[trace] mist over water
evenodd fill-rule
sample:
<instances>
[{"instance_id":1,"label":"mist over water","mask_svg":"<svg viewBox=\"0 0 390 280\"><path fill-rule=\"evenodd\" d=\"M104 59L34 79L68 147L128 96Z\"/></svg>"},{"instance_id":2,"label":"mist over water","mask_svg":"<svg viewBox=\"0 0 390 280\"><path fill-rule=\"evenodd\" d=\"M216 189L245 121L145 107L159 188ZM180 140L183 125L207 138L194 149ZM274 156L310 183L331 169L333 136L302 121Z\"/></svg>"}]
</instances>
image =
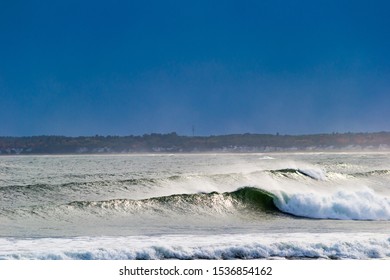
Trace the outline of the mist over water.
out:
<instances>
[{"instance_id":1,"label":"mist over water","mask_svg":"<svg viewBox=\"0 0 390 280\"><path fill-rule=\"evenodd\" d=\"M390 164L389 153L286 153L264 154L218 154L59 156L22 156L0 157L0 258L49 258L82 259L239 258L386 258L390 256ZM75 246L71 248L66 245L70 239ZM98 249L101 242L105 243L104 250ZM339 247L346 242L350 242L347 247ZM221 241L222 235L226 242Z\"/></svg>"}]
</instances>

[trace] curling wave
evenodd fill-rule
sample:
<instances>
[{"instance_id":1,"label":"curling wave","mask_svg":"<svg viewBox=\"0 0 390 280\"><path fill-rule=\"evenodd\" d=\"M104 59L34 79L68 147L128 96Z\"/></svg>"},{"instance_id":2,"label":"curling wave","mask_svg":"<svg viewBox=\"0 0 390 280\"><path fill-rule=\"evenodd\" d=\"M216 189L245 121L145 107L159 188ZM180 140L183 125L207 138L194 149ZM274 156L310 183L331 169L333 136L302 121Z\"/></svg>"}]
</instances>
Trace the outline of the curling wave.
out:
<instances>
[{"instance_id":1,"label":"curling wave","mask_svg":"<svg viewBox=\"0 0 390 280\"><path fill-rule=\"evenodd\" d=\"M128 199L93 202L73 202L68 205L85 208L91 208L110 209L130 211L141 211L152 210L156 212L160 212L169 210L178 213L196 213L200 214L206 211L208 213L223 213L242 210L259 211L271 214L278 212L289 214L299 217L322 219L363 220L390 220L390 198L379 195L369 188L358 191L339 191L332 193L326 193L310 192L302 193L270 192L262 189L251 187L245 187L232 192L222 193L185 194L159 197L136 201Z\"/></svg>"},{"instance_id":2,"label":"curling wave","mask_svg":"<svg viewBox=\"0 0 390 280\"><path fill-rule=\"evenodd\" d=\"M174 212L177 214L202 214L206 213L211 214L220 214L233 213L240 210L257 211L261 211L267 213L274 213L278 210L274 203L275 196L267 191L252 187L245 187L232 192L220 193L216 192L191 194L177 194L168 196L156 197L140 200L122 199L118 199L103 201L75 201L67 204L67 207L73 207L85 211L90 211L98 209L109 211L116 211L130 213L143 213L148 212L161 213Z\"/></svg>"},{"instance_id":3,"label":"curling wave","mask_svg":"<svg viewBox=\"0 0 390 280\"><path fill-rule=\"evenodd\" d=\"M190 216L213 216L242 214L255 216L260 214L265 215L289 215L308 218L319 219L364 220L390 220L390 198L381 195L368 188L355 191L340 190L332 193L314 192L288 193L284 191L269 191L253 187L244 187L232 192L220 193L216 192L191 194L178 194L138 200L126 199L116 199L101 201L75 201L59 206L45 206L21 208L5 211L1 211L3 215L31 215L45 217L45 215L51 215L55 212L68 216L74 212L87 213L97 216L113 215L135 215L146 214L150 216L162 215L169 216L185 215Z\"/></svg>"}]
</instances>

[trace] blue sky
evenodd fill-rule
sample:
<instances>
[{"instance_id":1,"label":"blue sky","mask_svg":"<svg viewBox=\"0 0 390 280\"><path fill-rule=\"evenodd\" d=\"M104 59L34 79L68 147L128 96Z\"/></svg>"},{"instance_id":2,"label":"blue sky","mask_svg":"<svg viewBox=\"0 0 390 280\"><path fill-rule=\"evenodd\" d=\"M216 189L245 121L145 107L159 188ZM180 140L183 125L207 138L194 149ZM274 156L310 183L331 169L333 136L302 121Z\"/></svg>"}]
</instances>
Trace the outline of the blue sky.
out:
<instances>
[{"instance_id":1,"label":"blue sky","mask_svg":"<svg viewBox=\"0 0 390 280\"><path fill-rule=\"evenodd\" d=\"M139 135L152 132L165 133L174 131L183 135L191 135L193 125L197 135L244 133L308 134L313 133L390 131L390 1L304 1L257 0L223 1L120 1L73 1L0 1L0 135L22 136L27 135Z\"/></svg>"}]
</instances>

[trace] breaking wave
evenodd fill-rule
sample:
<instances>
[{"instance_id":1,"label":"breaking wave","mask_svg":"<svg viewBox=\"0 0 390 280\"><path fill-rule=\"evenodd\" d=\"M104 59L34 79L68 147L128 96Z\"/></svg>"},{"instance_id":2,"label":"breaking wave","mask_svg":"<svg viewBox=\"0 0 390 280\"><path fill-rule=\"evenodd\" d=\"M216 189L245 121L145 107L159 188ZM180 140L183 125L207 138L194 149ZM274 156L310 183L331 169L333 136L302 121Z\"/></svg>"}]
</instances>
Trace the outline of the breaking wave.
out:
<instances>
[{"instance_id":1,"label":"breaking wave","mask_svg":"<svg viewBox=\"0 0 390 280\"><path fill-rule=\"evenodd\" d=\"M283 176L286 177L291 177L291 175L298 175L310 178L310 179L319 180L325 180L326 176L325 175L321 170L307 169L306 169L305 169L285 168L287 169L271 170L269 171L270 173Z\"/></svg>"},{"instance_id":2,"label":"breaking wave","mask_svg":"<svg viewBox=\"0 0 390 280\"><path fill-rule=\"evenodd\" d=\"M199 259L339 259L390 259L390 237L384 234L375 236L360 234L322 234L318 235L304 234L283 234L279 235L256 235L252 234L204 236L182 235L174 235L150 237L87 237L65 238L33 238L28 239L0 238L0 245L3 249L0 253L0 259L39 259L43 260L54 259L76 259L89 260L118 259L123 260L180 259L184 260Z\"/></svg>"},{"instance_id":3,"label":"breaking wave","mask_svg":"<svg viewBox=\"0 0 390 280\"><path fill-rule=\"evenodd\" d=\"M94 208L129 211L146 211L163 212L169 210L178 213L186 214L193 213L223 213L240 210L260 211L272 214L278 211L300 217L323 219L364 220L390 220L390 198L379 195L369 188L358 191L339 191L332 193L320 193L316 192L296 193L277 192L273 193L262 189L251 187L244 187L233 192L221 193L184 194L153 198L142 200L130 200L126 199L92 202L71 202L69 206L79 207L86 211L89 208Z\"/></svg>"},{"instance_id":4,"label":"breaking wave","mask_svg":"<svg viewBox=\"0 0 390 280\"><path fill-rule=\"evenodd\" d=\"M8 213L23 215L33 214L43 217L57 211L66 215L73 212L86 213L99 216L110 214L133 215L147 214L152 215L168 215L172 216L185 215L209 216L245 214L293 215L291 216L319 219L362 220L390 220L390 199L379 194L368 188L360 190L342 190L330 193L322 192L312 192L289 193L282 191L270 191L253 187L244 187L232 192L220 193L216 192L191 194L178 194L138 200L126 199L116 199L100 201L74 201L63 205L50 207L46 206L33 207L21 209L8 210Z\"/></svg>"},{"instance_id":5,"label":"breaking wave","mask_svg":"<svg viewBox=\"0 0 390 280\"><path fill-rule=\"evenodd\" d=\"M297 216L310 218L327 219L358 220L390 220L390 199L374 192L373 190L366 188L367 189L356 191L346 191L342 190L332 193L324 193L322 194L313 192L305 193L298 193L290 194L282 193L275 201L275 205L282 211Z\"/></svg>"},{"instance_id":6,"label":"breaking wave","mask_svg":"<svg viewBox=\"0 0 390 280\"><path fill-rule=\"evenodd\" d=\"M141 200L119 199L104 201L77 201L67 204L68 207L74 207L83 211L104 210L99 212L104 214L104 211L115 211L130 214L142 214L149 213L163 215L174 213L176 215L207 215L223 215L227 214L234 215L234 213L245 211L254 214L259 211L265 213L274 213L278 210L273 202L274 197L271 193L251 187L246 187L233 192L221 193L214 192L210 193L186 194L177 194L169 196L157 197Z\"/></svg>"}]
</instances>

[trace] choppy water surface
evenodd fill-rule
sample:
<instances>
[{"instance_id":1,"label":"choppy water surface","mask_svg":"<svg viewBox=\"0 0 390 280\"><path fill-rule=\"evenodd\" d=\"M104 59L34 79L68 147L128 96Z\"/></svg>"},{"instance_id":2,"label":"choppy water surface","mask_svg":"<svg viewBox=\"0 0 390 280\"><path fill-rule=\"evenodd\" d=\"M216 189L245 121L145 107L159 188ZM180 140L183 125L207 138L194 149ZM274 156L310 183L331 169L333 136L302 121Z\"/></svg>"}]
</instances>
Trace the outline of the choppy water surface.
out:
<instances>
[{"instance_id":1,"label":"choppy water surface","mask_svg":"<svg viewBox=\"0 0 390 280\"><path fill-rule=\"evenodd\" d=\"M145 155L31 156L0 157L0 259L164 259L169 258L190 259L279 258L390 258L390 154L385 152L371 153L312 153Z\"/></svg>"}]
</instances>

